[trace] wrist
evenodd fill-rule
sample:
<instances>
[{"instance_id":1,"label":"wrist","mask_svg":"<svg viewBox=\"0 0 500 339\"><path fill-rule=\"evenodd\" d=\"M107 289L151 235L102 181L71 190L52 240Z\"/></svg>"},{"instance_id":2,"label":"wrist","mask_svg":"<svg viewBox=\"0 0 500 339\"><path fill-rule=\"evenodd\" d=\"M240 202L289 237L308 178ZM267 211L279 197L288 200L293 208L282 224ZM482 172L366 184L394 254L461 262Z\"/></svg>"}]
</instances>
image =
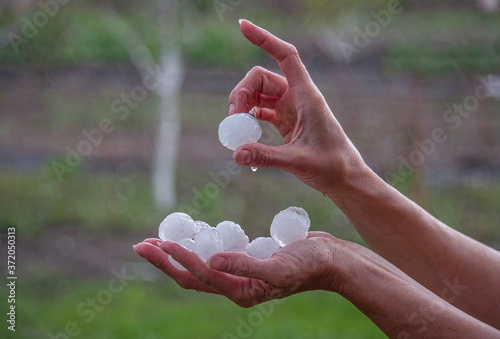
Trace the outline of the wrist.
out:
<instances>
[{"instance_id":1,"label":"wrist","mask_svg":"<svg viewBox=\"0 0 500 339\"><path fill-rule=\"evenodd\" d=\"M318 289L330 291L343 295L346 288L346 284L351 284L351 273L358 267L357 258L357 253L359 253L360 249L367 249L357 244L336 238L332 236L328 241L327 246L329 253L323 257L327 258L327 260L318 273L316 280L319 284Z\"/></svg>"},{"instance_id":2,"label":"wrist","mask_svg":"<svg viewBox=\"0 0 500 339\"><path fill-rule=\"evenodd\" d=\"M336 202L348 197L373 188L376 183L382 180L361 158L346 161L347 163L336 177L332 178L332 182L329 183L322 192L323 194Z\"/></svg>"}]
</instances>

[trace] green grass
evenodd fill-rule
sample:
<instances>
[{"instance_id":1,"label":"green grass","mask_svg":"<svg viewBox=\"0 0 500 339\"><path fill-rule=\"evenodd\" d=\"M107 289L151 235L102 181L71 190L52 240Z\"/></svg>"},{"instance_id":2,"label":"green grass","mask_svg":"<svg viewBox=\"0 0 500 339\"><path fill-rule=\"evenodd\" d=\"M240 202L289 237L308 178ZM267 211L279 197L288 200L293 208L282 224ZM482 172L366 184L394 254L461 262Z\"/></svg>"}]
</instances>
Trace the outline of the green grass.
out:
<instances>
[{"instance_id":1,"label":"green grass","mask_svg":"<svg viewBox=\"0 0 500 339\"><path fill-rule=\"evenodd\" d=\"M381 338L386 337L365 316L346 300L336 294L324 292L309 292L290 297L277 304L273 302L247 309L242 309L221 296L209 295L183 290L166 277L155 283L135 281L131 282L120 292L113 294L110 303L106 298L93 309L87 303L87 299L102 297L107 289L109 280L86 282L61 279L42 280L23 284L18 287L17 314L18 323L17 333L24 333L23 337L36 338L47 338L48 333L56 334L63 331L69 322L73 322L80 331L78 338L194 338L223 338L227 333L237 337L258 338L328 338L336 337L363 338Z\"/></svg>"}]
</instances>

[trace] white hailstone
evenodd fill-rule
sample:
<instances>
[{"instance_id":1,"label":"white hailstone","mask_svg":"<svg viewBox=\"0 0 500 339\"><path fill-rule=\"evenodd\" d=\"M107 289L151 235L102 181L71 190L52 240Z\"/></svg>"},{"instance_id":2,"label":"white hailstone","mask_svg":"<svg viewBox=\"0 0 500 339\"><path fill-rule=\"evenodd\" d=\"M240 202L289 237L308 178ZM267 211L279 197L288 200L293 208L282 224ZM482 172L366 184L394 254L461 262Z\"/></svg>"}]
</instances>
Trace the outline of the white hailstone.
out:
<instances>
[{"instance_id":1,"label":"white hailstone","mask_svg":"<svg viewBox=\"0 0 500 339\"><path fill-rule=\"evenodd\" d=\"M179 239L178 244L179 244L185 248L190 251L194 251L195 249L195 244L193 240L188 238L185 238L180 240ZM169 255L169 260L173 266L177 269L181 271L188 271L182 265L170 256Z\"/></svg>"},{"instance_id":2,"label":"white hailstone","mask_svg":"<svg viewBox=\"0 0 500 339\"><path fill-rule=\"evenodd\" d=\"M282 247L287 245L295 241L301 240L306 238L310 227L310 220L305 210L299 207L289 207L276 215L273 220L270 229L271 237Z\"/></svg>"},{"instance_id":3,"label":"white hailstone","mask_svg":"<svg viewBox=\"0 0 500 339\"><path fill-rule=\"evenodd\" d=\"M195 225L196 225L196 229L195 234L199 232L202 229L206 228L210 228L210 225L207 223L203 221L194 221Z\"/></svg>"},{"instance_id":4,"label":"white hailstone","mask_svg":"<svg viewBox=\"0 0 500 339\"><path fill-rule=\"evenodd\" d=\"M261 259L266 259L271 257L275 252L279 250L280 246L275 242L273 238L269 237L258 237L251 242L246 246L245 250L247 254L253 257Z\"/></svg>"},{"instance_id":5,"label":"white hailstone","mask_svg":"<svg viewBox=\"0 0 500 339\"><path fill-rule=\"evenodd\" d=\"M167 216L162 222L159 227L159 235L160 239L164 241L167 240L179 242L182 239L189 238L193 238L197 228L194 222L191 217L184 213L176 212Z\"/></svg>"},{"instance_id":6,"label":"white hailstone","mask_svg":"<svg viewBox=\"0 0 500 339\"><path fill-rule=\"evenodd\" d=\"M270 258L278 249L295 241L306 239L310 225L310 220L305 210L298 207L290 207L277 214L274 218L270 228L271 237L259 237L249 243L249 240L241 226L231 221L224 221L218 224L216 228L210 226L204 221L193 221L187 214L176 212L167 216L159 226L159 235L162 240L175 241L187 249L196 253L205 262L213 255L224 251L245 253L255 258L264 259ZM170 256L169 259L173 266L180 270L186 269Z\"/></svg>"},{"instance_id":7,"label":"white hailstone","mask_svg":"<svg viewBox=\"0 0 500 339\"><path fill-rule=\"evenodd\" d=\"M218 131L219 139L222 145L233 151L242 145L257 142L260 138L262 134L262 129L257 119L249 113L237 113L225 118L221 123Z\"/></svg>"},{"instance_id":8,"label":"white hailstone","mask_svg":"<svg viewBox=\"0 0 500 339\"><path fill-rule=\"evenodd\" d=\"M194 238L195 246L195 251L198 255L203 261L207 261L211 256L217 253L223 252L223 241L222 237L216 228L211 227L209 228L202 228L199 232L195 234Z\"/></svg>"},{"instance_id":9,"label":"white hailstone","mask_svg":"<svg viewBox=\"0 0 500 339\"><path fill-rule=\"evenodd\" d=\"M231 248L227 250L224 251L226 252L230 252L241 253L245 254L249 255L248 254L245 250L246 249L236 248Z\"/></svg>"},{"instance_id":10,"label":"white hailstone","mask_svg":"<svg viewBox=\"0 0 500 339\"><path fill-rule=\"evenodd\" d=\"M216 228L221 235L223 239L223 243L224 251L230 250L235 251L239 249L243 250L249 242L248 236L246 236L244 231L239 224L237 224L231 221L223 221L216 226Z\"/></svg>"}]
</instances>

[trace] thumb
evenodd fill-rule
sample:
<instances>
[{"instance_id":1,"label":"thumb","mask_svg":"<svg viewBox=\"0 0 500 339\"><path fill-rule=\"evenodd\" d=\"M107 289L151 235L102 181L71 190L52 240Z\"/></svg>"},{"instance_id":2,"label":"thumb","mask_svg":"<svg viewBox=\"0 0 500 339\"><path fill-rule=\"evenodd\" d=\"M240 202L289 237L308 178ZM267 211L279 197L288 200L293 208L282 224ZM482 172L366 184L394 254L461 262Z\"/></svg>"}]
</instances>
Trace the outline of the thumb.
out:
<instances>
[{"instance_id":1,"label":"thumb","mask_svg":"<svg viewBox=\"0 0 500 339\"><path fill-rule=\"evenodd\" d=\"M275 146L270 146L259 143L254 143L241 146L233 152L233 159L237 164L258 167L268 167L281 169L286 171L290 171L290 168L293 163L294 154L289 145Z\"/></svg>"},{"instance_id":2,"label":"thumb","mask_svg":"<svg viewBox=\"0 0 500 339\"><path fill-rule=\"evenodd\" d=\"M274 259L268 259L264 260L251 257L245 254L237 253L221 253L213 255L207 262L210 268L223 272L242 277L252 278L262 280L268 282L274 282L277 276L276 272L280 272L278 265Z\"/></svg>"}]
</instances>

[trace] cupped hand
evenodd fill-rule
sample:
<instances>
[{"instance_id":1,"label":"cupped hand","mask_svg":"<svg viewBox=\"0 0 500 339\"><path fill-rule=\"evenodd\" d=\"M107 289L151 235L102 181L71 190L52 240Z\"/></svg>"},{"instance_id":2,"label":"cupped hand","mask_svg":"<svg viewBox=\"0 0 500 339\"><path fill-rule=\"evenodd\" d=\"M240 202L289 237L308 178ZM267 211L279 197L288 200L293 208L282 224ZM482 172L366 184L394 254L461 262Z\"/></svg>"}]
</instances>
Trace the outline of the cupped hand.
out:
<instances>
[{"instance_id":1,"label":"cupped hand","mask_svg":"<svg viewBox=\"0 0 500 339\"><path fill-rule=\"evenodd\" d=\"M229 115L239 112L248 112L255 107L255 115L258 119L272 123L284 138L285 145L279 146L269 146L258 143L243 145L236 150L233 155L235 162L247 166L280 168L296 176L306 184L325 194L335 190L354 170L364 166L363 160L346 135L331 111L323 96L312 80L301 60L294 46L281 40L265 30L256 26L245 19L241 23L241 31L248 40L266 52L277 61L285 77L259 67L254 67L229 95Z\"/></svg>"},{"instance_id":2,"label":"cupped hand","mask_svg":"<svg viewBox=\"0 0 500 339\"><path fill-rule=\"evenodd\" d=\"M136 253L171 277L182 288L223 295L242 307L248 307L271 300L281 298L304 291L321 289L328 290L335 290L339 288L342 280L337 271L336 263L342 264L342 260L338 260L338 252L344 248L344 242L326 233L320 232L310 232L308 238L288 245L280 249L269 259L257 259L242 253L228 252L216 254L209 259L208 265L200 259L197 255L174 242L166 241L162 242L158 239L147 239L143 242L135 246ZM169 261L170 255L189 271L178 271Z\"/></svg>"}]
</instances>

